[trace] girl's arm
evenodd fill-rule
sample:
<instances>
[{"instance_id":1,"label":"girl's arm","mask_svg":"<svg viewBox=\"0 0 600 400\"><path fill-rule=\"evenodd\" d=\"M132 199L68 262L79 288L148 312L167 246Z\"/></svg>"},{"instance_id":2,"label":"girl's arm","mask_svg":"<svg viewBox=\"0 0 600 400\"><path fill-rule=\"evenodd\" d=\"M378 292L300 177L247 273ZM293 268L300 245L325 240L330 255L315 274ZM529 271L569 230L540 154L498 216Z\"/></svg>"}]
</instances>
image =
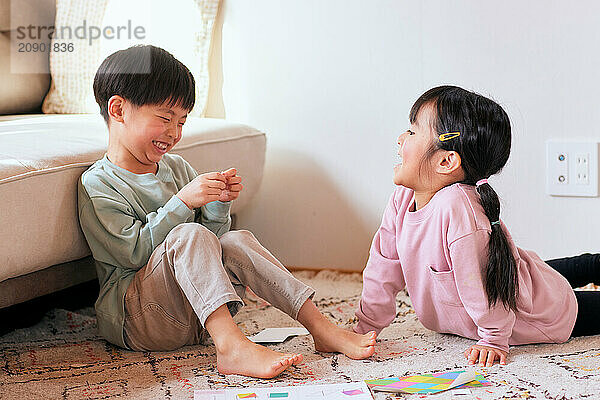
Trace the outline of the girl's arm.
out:
<instances>
[{"instance_id":1,"label":"girl's arm","mask_svg":"<svg viewBox=\"0 0 600 400\"><path fill-rule=\"evenodd\" d=\"M508 342L516 319L515 313L511 310L504 307L503 303L497 303L489 309L487 297L481 275L482 266L486 265L488 254L489 230L478 230L470 234L454 241L450 246L450 254L455 281L459 296L465 309L476 325L480 339L476 344L496 348L508 352L509 348Z\"/></svg>"},{"instance_id":2,"label":"girl's arm","mask_svg":"<svg viewBox=\"0 0 600 400\"><path fill-rule=\"evenodd\" d=\"M378 335L381 330L389 325L396 315L396 294L405 287L405 283L396 247L396 227L397 209L395 203L395 191L389 201L383 216L382 224L375 235L370 250L370 255L365 269L363 273L363 289L359 307L356 312L359 322L354 328L355 333L364 333L371 331L376 331Z\"/></svg>"}]
</instances>

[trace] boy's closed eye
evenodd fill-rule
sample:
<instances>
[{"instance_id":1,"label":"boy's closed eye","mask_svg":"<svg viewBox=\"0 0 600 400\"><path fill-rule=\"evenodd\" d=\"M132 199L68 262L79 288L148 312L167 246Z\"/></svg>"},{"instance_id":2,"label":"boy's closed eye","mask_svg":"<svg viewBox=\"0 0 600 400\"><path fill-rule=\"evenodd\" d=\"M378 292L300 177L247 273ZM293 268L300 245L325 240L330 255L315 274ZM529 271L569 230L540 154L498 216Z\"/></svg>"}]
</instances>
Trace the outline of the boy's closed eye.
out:
<instances>
[{"instance_id":1,"label":"boy's closed eye","mask_svg":"<svg viewBox=\"0 0 600 400\"><path fill-rule=\"evenodd\" d=\"M171 119L163 116L158 115L156 116L165 122L170 123L171 121ZM180 122L179 123L178 125L182 127L185 123L186 121L184 120Z\"/></svg>"}]
</instances>

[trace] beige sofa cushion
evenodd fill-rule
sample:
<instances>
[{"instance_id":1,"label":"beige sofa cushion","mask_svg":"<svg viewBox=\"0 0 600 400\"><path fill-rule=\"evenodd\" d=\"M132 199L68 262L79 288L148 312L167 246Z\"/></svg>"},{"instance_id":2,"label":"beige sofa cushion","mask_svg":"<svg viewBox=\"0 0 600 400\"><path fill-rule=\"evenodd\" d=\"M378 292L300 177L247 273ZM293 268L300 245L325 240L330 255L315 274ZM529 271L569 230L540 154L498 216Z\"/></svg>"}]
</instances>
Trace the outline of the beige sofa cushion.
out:
<instances>
[{"instance_id":1,"label":"beige sofa cushion","mask_svg":"<svg viewBox=\"0 0 600 400\"><path fill-rule=\"evenodd\" d=\"M4 31L13 30L20 26L27 27L31 24L35 29L39 26L48 26L53 25L55 20L56 0L0 0L0 31Z\"/></svg>"},{"instance_id":2,"label":"beige sofa cushion","mask_svg":"<svg viewBox=\"0 0 600 400\"><path fill-rule=\"evenodd\" d=\"M27 59L21 58L12 59L10 52L11 41L10 36L10 32L0 32L0 76L0 114L9 114L28 112L39 110L50 85L50 77L49 73L37 73L33 74L25 73L14 73L22 69L21 62L28 63L36 63L35 68L40 71L44 70L48 71L48 60L47 53L32 53L27 56ZM11 69L11 61L13 65Z\"/></svg>"},{"instance_id":3,"label":"beige sofa cushion","mask_svg":"<svg viewBox=\"0 0 600 400\"><path fill-rule=\"evenodd\" d=\"M11 4L11 0L0 0L0 32L10 30L10 18Z\"/></svg>"},{"instance_id":4,"label":"beige sofa cushion","mask_svg":"<svg viewBox=\"0 0 600 400\"><path fill-rule=\"evenodd\" d=\"M107 130L100 115L83 114L79 115L47 115L28 118L16 118L4 117L0 124L0 218L0 253L3 261L0 265L0 281L43 269L49 266L81 258L90 254L79 226L77 217L76 194L78 178L92 163L104 155L107 144ZM182 155L199 172L225 169L234 165L244 180L244 192L232 207L232 212L237 212L246 205L257 190L262 176L265 153L266 139L263 133L245 125L214 119L190 117L185 125L182 139L172 152Z\"/></svg>"},{"instance_id":5,"label":"beige sofa cushion","mask_svg":"<svg viewBox=\"0 0 600 400\"><path fill-rule=\"evenodd\" d=\"M47 52L17 52L20 44L44 43L50 45L50 40L45 34L40 38L28 38L18 39L17 31L18 27L34 27L49 26L54 24L55 10L54 0L4 0L0 0L0 114L13 114L39 111L43 100L50 86L49 58ZM11 51L11 39L13 47Z\"/></svg>"},{"instance_id":6,"label":"beige sofa cushion","mask_svg":"<svg viewBox=\"0 0 600 400\"><path fill-rule=\"evenodd\" d=\"M162 0L132 0L125 2L118 0L56 0L56 26L76 28L84 25L99 28L104 32L106 28L112 33L107 36L103 34L97 39L90 41L90 35L84 38L71 37L63 38L53 38L52 44L73 45L73 51L50 52L50 69L52 76L52 84L42 106L43 113L93 113L99 111L91 89L97 69L105 58L116 51L138 44L152 44L168 51L189 68L196 81L196 104L189 114L195 116L203 116L208 94L208 59L214 23L218 10L219 0L183 0L175 7L166 7ZM118 28L130 26L131 30L117 36ZM137 28L144 29L138 34L134 34Z\"/></svg>"}]
</instances>

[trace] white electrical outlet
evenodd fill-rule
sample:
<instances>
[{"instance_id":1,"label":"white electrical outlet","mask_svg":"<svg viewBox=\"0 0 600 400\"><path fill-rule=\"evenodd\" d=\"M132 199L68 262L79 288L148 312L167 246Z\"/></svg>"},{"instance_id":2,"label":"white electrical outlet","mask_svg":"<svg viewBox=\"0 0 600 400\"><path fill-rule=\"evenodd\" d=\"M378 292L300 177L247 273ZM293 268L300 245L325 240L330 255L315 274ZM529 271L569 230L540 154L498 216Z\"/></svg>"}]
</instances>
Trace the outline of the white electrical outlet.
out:
<instances>
[{"instance_id":1,"label":"white electrical outlet","mask_svg":"<svg viewBox=\"0 0 600 400\"><path fill-rule=\"evenodd\" d=\"M556 196L573 196L594 197L598 196L598 186L599 166L598 161L599 147L600 143L597 141L567 141L551 140L546 143L546 164L547 170L546 185L547 193Z\"/></svg>"},{"instance_id":2,"label":"white electrical outlet","mask_svg":"<svg viewBox=\"0 0 600 400\"><path fill-rule=\"evenodd\" d=\"M590 182L589 177L589 154L576 154L576 173L577 171L576 179L576 183L580 185L589 185Z\"/></svg>"}]
</instances>

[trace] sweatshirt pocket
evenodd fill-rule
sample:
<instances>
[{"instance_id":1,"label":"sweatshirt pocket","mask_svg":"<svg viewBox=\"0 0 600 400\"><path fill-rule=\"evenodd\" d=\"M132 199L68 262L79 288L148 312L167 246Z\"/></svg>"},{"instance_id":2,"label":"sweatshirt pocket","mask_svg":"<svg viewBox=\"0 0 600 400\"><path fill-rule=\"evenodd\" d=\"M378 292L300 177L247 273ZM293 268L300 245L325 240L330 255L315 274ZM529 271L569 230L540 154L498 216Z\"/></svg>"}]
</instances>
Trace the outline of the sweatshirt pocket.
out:
<instances>
[{"instance_id":1,"label":"sweatshirt pocket","mask_svg":"<svg viewBox=\"0 0 600 400\"><path fill-rule=\"evenodd\" d=\"M437 271L435 265L429 265L428 268L429 274L433 283L432 287L434 290L433 297L436 302L440 302L447 305L463 307L463 305L460 299L456 285L453 270L443 271Z\"/></svg>"}]
</instances>

